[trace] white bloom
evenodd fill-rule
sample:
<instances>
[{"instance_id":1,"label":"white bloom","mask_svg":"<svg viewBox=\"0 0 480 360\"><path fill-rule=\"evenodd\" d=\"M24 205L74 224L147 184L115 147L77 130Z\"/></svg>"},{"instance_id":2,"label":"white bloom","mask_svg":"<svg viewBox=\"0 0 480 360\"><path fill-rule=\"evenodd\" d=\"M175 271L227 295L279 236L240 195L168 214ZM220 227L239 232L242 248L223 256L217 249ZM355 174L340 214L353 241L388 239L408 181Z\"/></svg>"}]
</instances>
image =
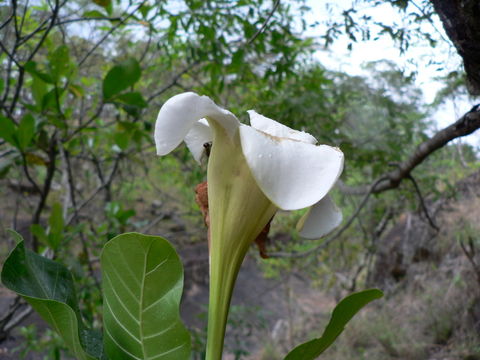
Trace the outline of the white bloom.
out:
<instances>
[{"instance_id":1,"label":"white bloom","mask_svg":"<svg viewBox=\"0 0 480 360\"><path fill-rule=\"evenodd\" d=\"M236 278L248 248L272 218L278 209L291 210L311 207L300 223L300 234L305 237L318 238L333 230L342 220L341 214L327 195L343 170L343 153L338 149L324 145L317 146L315 138L306 133L294 130L249 110L251 126L242 125L232 113L219 107L210 98L192 93L183 93L168 100L160 110L155 127L155 139L158 155L168 154L184 140L198 162L205 151L204 143L212 141L207 171L210 244L210 289L206 359L221 360L224 337L229 306Z\"/></svg>"},{"instance_id":2,"label":"white bloom","mask_svg":"<svg viewBox=\"0 0 480 360\"><path fill-rule=\"evenodd\" d=\"M196 160L200 162L205 152L204 144L213 140L212 151L225 152L220 143L230 144L233 148L230 158L222 159L217 165L217 177L228 178L236 165L227 163L237 161L240 169L240 162L245 161L256 184L261 191L276 208L287 210L293 210L311 207L307 214L300 222L300 235L307 238L319 238L327 234L340 224L342 216L327 194L331 189L343 170L343 154L339 149L325 145L316 145L316 139L310 134L292 129L253 111L249 112L251 126L241 124L232 113L216 105L210 98L189 92L177 95L168 100L160 110L155 127L155 140L158 155L166 155L174 149L184 140ZM211 176L209 173L209 194L216 190L211 188Z\"/></svg>"}]
</instances>

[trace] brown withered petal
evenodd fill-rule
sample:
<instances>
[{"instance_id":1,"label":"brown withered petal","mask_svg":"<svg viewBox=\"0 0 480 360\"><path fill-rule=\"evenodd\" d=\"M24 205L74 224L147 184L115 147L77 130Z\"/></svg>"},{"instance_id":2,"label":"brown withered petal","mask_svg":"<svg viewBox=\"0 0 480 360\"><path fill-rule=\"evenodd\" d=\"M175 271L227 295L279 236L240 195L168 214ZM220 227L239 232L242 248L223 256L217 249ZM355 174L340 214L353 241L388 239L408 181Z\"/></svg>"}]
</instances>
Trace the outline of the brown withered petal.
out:
<instances>
[{"instance_id":1,"label":"brown withered petal","mask_svg":"<svg viewBox=\"0 0 480 360\"><path fill-rule=\"evenodd\" d=\"M270 228L271 221L273 220L273 217L272 217L261 232L260 233L255 240L255 242L258 248L259 254L263 259L265 259L269 258L267 252L266 246L268 239L269 241L268 236Z\"/></svg>"}]
</instances>

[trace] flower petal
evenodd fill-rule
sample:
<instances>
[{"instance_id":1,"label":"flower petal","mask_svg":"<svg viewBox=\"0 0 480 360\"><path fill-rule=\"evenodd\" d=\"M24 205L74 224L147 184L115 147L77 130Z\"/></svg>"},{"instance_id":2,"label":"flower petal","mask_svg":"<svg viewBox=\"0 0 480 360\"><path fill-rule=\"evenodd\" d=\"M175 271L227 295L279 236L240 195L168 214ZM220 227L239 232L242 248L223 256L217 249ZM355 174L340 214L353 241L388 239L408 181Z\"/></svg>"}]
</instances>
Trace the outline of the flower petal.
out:
<instances>
[{"instance_id":1,"label":"flower petal","mask_svg":"<svg viewBox=\"0 0 480 360\"><path fill-rule=\"evenodd\" d=\"M341 211L336 206L333 202L330 196L327 195L309 209L307 213L301 218L297 226L300 236L309 239L318 239L328 234L338 226L342 222L343 218Z\"/></svg>"},{"instance_id":2,"label":"flower petal","mask_svg":"<svg viewBox=\"0 0 480 360\"><path fill-rule=\"evenodd\" d=\"M252 127L273 136L292 139L312 144L316 144L317 140L313 136L308 133L302 131L298 131L290 128L274 120L268 118L258 113L253 110L249 110L250 122Z\"/></svg>"},{"instance_id":3,"label":"flower petal","mask_svg":"<svg viewBox=\"0 0 480 360\"><path fill-rule=\"evenodd\" d=\"M188 148L197 162L201 163L202 158L204 155L206 150L204 144L212 141L213 137L212 131L205 119L201 119L193 125L193 126L187 134L184 140Z\"/></svg>"},{"instance_id":4,"label":"flower petal","mask_svg":"<svg viewBox=\"0 0 480 360\"><path fill-rule=\"evenodd\" d=\"M207 117L219 123L225 129L227 134L232 137L236 132L240 123L236 117L230 112L218 106L209 98L205 96L199 96L197 93L187 92L175 96L166 101L160 110L156 122L154 136L158 155L164 155L169 153L180 144L194 124L199 120Z\"/></svg>"},{"instance_id":5,"label":"flower petal","mask_svg":"<svg viewBox=\"0 0 480 360\"><path fill-rule=\"evenodd\" d=\"M324 145L318 146L294 140L275 137L245 125L240 125L241 146L248 165L258 185L267 197L278 207L285 210L292 210L304 208L313 205L322 199L336 182L343 168L343 154L339 149Z\"/></svg>"}]
</instances>

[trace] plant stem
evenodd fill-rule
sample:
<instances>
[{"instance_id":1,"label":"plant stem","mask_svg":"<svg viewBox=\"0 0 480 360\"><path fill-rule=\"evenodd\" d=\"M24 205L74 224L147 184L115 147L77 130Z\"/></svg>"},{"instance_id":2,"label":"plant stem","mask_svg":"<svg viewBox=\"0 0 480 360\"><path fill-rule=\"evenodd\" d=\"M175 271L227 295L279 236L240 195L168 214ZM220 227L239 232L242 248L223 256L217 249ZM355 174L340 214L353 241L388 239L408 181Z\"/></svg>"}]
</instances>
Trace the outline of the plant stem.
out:
<instances>
[{"instance_id":1,"label":"plant stem","mask_svg":"<svg viewBox=\"0 0 480 360\"><path fill-rule=\"evenodd\" d=\"M236 278L241 264L225 264L226 257L216 256L212 256L210 265L211 269L209 305L208 320L208 331L206 355L206 360L221 360L222 356L226 327L228 316L230 303ZM236 256L235 259L243 260L243 256Z\"/></svg>"}]
</instances>

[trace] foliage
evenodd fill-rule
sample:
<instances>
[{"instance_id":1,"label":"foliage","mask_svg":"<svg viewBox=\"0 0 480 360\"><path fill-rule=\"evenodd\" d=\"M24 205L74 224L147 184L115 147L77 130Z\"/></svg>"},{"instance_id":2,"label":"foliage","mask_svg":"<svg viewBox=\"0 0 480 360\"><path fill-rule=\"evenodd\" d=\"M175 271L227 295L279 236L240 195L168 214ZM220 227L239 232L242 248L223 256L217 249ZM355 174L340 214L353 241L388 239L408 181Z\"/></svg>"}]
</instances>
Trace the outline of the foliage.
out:
<instances>
[{"instance_id":1,"label":"foliage","mask_svg":"<svg viewBox=\"0 0 480 360\"><path fill-rule=\"evenodd\" d=\"M11 252L4 265L1 273L2 283L11 290L19 294L54 328L77 359L103 359L164 357L170 359L188 359L190 354L190 335L180 320L178 312L181 294L183 289L183 268L175 251L166 240L158 237L129 233L118 236L111 240L105 245L101 260L103 275L104 306L103 339L99 331L88 329L83 322L78 306L72 275L66 267L26 249L23 240L18 233L12 235L19 241L15 249Z\"/></svg>"},{"instance_id":2,"label":"foliage","mask_svg":"<svg viewBox=\"0 0 480 360\"><path fill-rule=\"evenodd\" d=\"M442 81L446 85L431 108L425 105L411 75L397 65L381 62L367 64L365 77L329 71L311 57L315 43L303 35L306 24L300 20L308 10L303 1L275 2L246 0L232 1L193 0L121 1L98 0L15 2L1 5L0 102L0 194L2 198L0 226L24 229L25 249L16 254L47 253L68 266L76 283L77 305L71 304L76 320L83 318L97 328L102 322L100 284L97 265L103 245L122 232L147 230L151 233L178 233L177 245L206 239L194 200L193 187L205 177L204 169L197 166L184 148L177 149L172 158L158 160L153 156L152 127L160 105L174 93L190 90L211 96L237 114L252 108L289 126L311 132L323 143L338 146L346 153L346 169L341 181L350 186L365 185L409 155L416 146L432 134L433 128L427 117L445 99L464 95L462 71L458 70ZM421 210L419 197L411 182L406 181L396 193L373 197L348 230L325 251L314 252L305 259L274 258L261 265L272 275L288 270L303 270L316 284L330 288L336 285L353 291L362 285L375 254L377 240L396 217L406 210ZM346 33L352 47L364 40L385 36L393 38L403 53L418 44L436 45L441 40L431 25L435 16L430 1L361 1L342 11L340 19L331 17L323 41L328 45ZM453 144L433 155L412 174L418 183L424 198L436 199L445 188L454 193L456 181L478 168L478 152L467 144ZM305 242L290 227L301 214L276 216L268 252L303 252L318 246L322 242ZM374 25L367 9L371 7L391 7L404 15L404 23L394 25L386 20ZM347 219L357 208L362 196L337 191L335 198ZM0 257L4 257L13 244L6 241L1 244ZM345 274L346 280L341 280L337 274ZM56 341L52 349L61 347Z\"/></svg>"}]
</instances>

